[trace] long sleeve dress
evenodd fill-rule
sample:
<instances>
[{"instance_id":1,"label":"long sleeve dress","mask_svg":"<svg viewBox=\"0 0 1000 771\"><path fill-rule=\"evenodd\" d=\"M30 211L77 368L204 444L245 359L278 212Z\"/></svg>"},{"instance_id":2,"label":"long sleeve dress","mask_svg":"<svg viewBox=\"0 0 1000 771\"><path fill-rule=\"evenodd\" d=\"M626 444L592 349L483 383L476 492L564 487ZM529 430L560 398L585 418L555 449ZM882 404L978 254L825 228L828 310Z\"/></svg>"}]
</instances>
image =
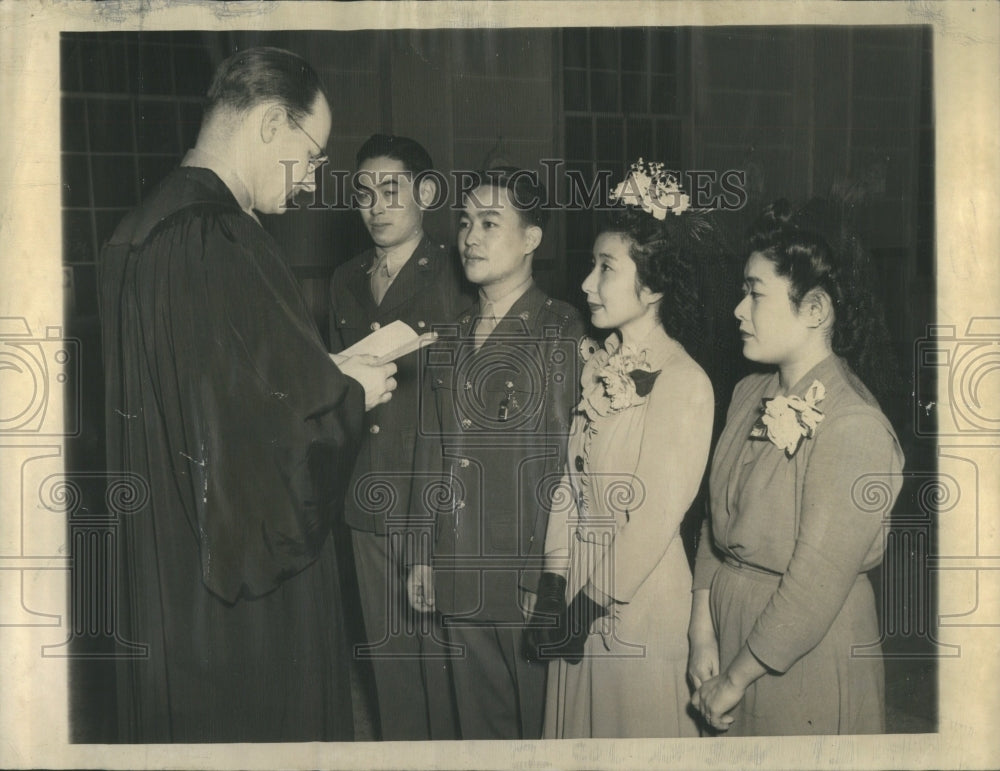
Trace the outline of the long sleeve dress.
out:
<instances>
[{"instance_id":1,"label":"long sleeve dress","mask_svg":"<svg viewBox=\"0 0 1000 771\"><path fill-rule=\"evenodd\" d=\"M645 354L645 370L659 372L647 397L625 395L631 406L611 410L606 392L614 392L617 405L621 405L620 379L606 388L598 378L609 355L598 350L583 367L584 396L570 435L564 504L552 511L546 540L547 564L552 568L569 560L567 602L588 582L595 596L610 603L608 616L593 624L581 663L572 665L561 659L549 665L544 738L697 736L696 725L688 712L689 692L685 678L687 655L686 623L690 613L691 572L677 531L697 492L707 463L713 415L713 391L706 374L659 326L634 351ZM617 336L606 345L610 352L617 350Z\"/></svg>"},{"instance_id":2,"label":"long sleeve dress","mask_svg":"<svg viewBox=\"0 0 1000 771\"><path fill-rule=\"evenodd\" d=\"M779 395L778 374L751 375L736 386L726 423L714 455L710 479L711 522L704 532L696 559L694 589L709 589L723 672L745 643L769 672L752 684L733 713L736 719L726 735L775 735L877 733L884 731L884 684L882 659L871 651L879 637L873 590L865 572L880 564L889 512L901 485L903 456L894 431L869 392L842 360L833 354L808 372L788 394L802 396L819 380L826 392L816 407L824 414L811 438L804 438L791 456L767 438L749 438L761 414L762 400Z\"/></svg>"}]
</instances>

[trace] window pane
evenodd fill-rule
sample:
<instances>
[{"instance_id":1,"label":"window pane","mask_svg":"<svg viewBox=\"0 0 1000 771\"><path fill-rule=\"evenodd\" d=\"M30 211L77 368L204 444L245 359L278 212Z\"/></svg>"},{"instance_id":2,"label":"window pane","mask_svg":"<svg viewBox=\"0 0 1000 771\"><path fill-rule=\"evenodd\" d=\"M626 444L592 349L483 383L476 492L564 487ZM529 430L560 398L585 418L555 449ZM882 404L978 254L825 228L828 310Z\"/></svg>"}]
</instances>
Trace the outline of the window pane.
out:
<instances>
[{"instance_id":1,"label":"window pane","mask_svg":"<svg viewBox=\"0 0 1000 771\"><path fill-rule=\"evenodd\" d=\"M124 44L113 43L85 42L81 46L81 73L83 90L94 92L119 92L127 90L127 62Z\"/></svg>"},{"instance_id":2,"label":"window pane","mask_svg":"<svg viewBox=\"0 0 1000 771\"><path fill-rule=\"evenodd\" d=\"M93 180L95 205L101 207L130 207L136 204L134 156L93 156L91 160L93 171Z\"/></svg>"},{"instance_id":3,"label":"window pane","mask_svg":"<svg viewBox=\"0 0 1000 771\"><path fill-rule=\"evenodd\" d=\"M593 69L602 70L615 70L619 69L618 44L618 36L616 28L590 29L590 54L591 58L590 65Z\"/></svg>"},{"instance_id":4,"label":"window pane","mask_svg":"<svg viewBox=\"0 0 1000 771\"><path fill-rule=\"evenodd\" d=\"M644 73L622 73L622 110L626 113L644 113L648 112L647 96L648 76Z\"/></svg>"},{"instance_id":5,"label":"window pane","mask_svg":"<svg viewBox=\"0 0 1000 771\"><path fill-rule=\"evenodd\" d=\"M678 36L674 30L666 30L660 29L654 31L651 37L651 69L653 73L668 74L677 74L677 48L679 44Z\"/></svg>"},{"instance_id":6,"label":"window pane","mask_svg":"<svg viewBox=\"0 0 1000 771\"><path fill-rule=\"evenodd\" d=\"M591 72L591 109L596 112L618 112L619 108L618 99L618 73Z\"/></svg>"},{"instance_id":7,"label":"window pane","mask_svg":"<svg viewBox=\"0 0 1000 771\"><path fill-rule=\"evenodd\" d=\"M63 151L86 151L87 128L86 123L86 111L85 100L78 99L64 98L61 103L61 146Z\"/></svg>"},{"instance_id":8,"label":"window pane","mask_svg":"<svg viewBox=\"0 0 1000 771\"><path fill-rule=\"evenodd\" d=\"M88 103L89 124L91 136L91 152L131 152L134 148L133 142L132 105L131 100L110 100L90 99Z\"/></svg>"},{"instance_id":9,"label":"window pane","mask_svg":"<svg viewBox=\"0 0 1000 771\"><path fill-rule=\"evenodd\" d=\"M83 155L73 155L63 154L62 159L62 205L73 207L86 207L90 206L89 189L89 177L87 161L87 157Z\"/></svg>"},{"instance_id":10,"label":"window pane","mask_svg":"<svg viewBox=\"0 0 1000 771\"><path fill-rule=\"evenodd\" d=\"M564 75L564 109L571 111L586 111L588 107L587 92L587 72L583 70L565 70Z\"/></svg>"},{"instance_id":11,"label":"window pane","mask_svg":"<svg viewBox=\"0 0 1000 771\"><path fill-rule=\"evenodd\" d=\"M621 120L617 118L597 118L596 123L596 133L597 159L603 161L621 161L623 150L623 129Z\"/></svg>"},{"instance_id":12,"label":"window pane","mask_svg":"<svg viewBox=\"0 0 1000 771\"><path fill-rule=\"evenodd\" d=\"M63 249L64 261L70 263L88 262L94 260L91 218L90 211L64 210L62 214L63 236Z\"/></svg>"},{"instance_id":13,"label":"window pane","mask_svg":"<svg viewBox=\"0 0 1000 771\"><path fill-rule=\"evenodd\" d=\"M677 112L676 80L672 77L654 75L652 79L651 108L651 112L661 114L671 114Z\"/></svg>"},{"instance_id":14,"label":"window pane","mask_svg":"<svg viewBox=\"0 0 1000 771\"><path fill-rule=\"evenodd\" d=\"M626 71L643 72L647 70L647 43L648 39L647 31L643 28L622 29L622 69Z\"/></svg>"},{"instance_id":15,"label":"window pane","mask_svg":"<svg viewBox=\"0 0 1000 771\"><path fill-rule=\"evenodd\" d=\"M648 119L628 120L626 125L627 133L627 143L626 160L630 163L635 161L640 157L652 160L659 160L654 151L652 121Z\"/></svg>"},{"instance_id":16,"label":"window pane","mask_svg":"<svg viewBox=\"0 0 1000 771\"><path fill-rule=\"evenodd\" d=\"M563 56L564 66L569 67L578 67L582 68L587 66L587 52L588 42L586 29L567 29L563 31Z\"/></svg>"},{"instance_id":17,"label":"window pane","mask_svg":"<svg viewBox=\"0 0 1000 771\"><path fill-rule=\"evenodd\" d=\"M145 45L141 47L134 45L129 46L129 92L136 94L148 94L167 95L173 93L172 58L170 47L163 45Z\"/></svg>"},{"instance_id":18,"label":"window pane","mask_svg":"<svg viewBox=\"0 0 1000 771\"><path fill-rule=\"evenodd\" d=\"M138 152L143 153L178 153L177 114L176 105L172 102L144 102L140 101L137 107L137 136Z\"/></svg>"},{"instance_id":19,"label":"window pane","mask_svg":"<svg viewBox=\"0 0 1000 771\"><path fill-rule=\"evenodd\" d=\"M592 159L593 153L591 142L591 120L587 118L571 118L567 117L565 122L566 138L566 148L567 159L582 160Z\"/></svg>"}]
</instances>

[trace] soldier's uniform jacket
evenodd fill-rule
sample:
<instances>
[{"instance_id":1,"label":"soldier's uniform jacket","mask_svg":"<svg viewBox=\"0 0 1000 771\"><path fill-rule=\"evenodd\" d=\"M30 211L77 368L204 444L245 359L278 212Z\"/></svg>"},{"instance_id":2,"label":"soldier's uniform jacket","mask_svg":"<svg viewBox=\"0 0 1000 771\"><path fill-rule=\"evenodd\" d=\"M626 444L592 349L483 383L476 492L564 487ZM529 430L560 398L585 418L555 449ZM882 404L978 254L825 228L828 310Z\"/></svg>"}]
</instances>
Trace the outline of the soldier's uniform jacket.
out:
<instances>
[{"instance_id":1,"label":"soldier's uniform jacket","mask_svg":"<svg viewBox=\"0 0 1000 771\"><path fill-rule=\"evenodd\" d=\"M478 351L473 336L479 312L478 303L461 316L455 327L424 351L419 427L409 510L407 564L433 564L437 608L443 614L490 622L522 622L519 586L534 592L540 570L549 511L564 466L570 418L579 396L578 345L584 331L579 313L569 305L549 298L534 285L519 298Z\"/></svg>"},{"instance_id":2,"label":"soldier's uniform jacket","mask_svg":"<svg viewBox=\"0 0 1000 771\"><path fill-rule=\"evenodd\" d=\"M425 235L389 287L380 304L376 304L371 292L369 271L375 259L375 249L369 249L337 268L332 279L330 295L330 329L331 351L337 353L354 344L381 327L398 319L407 323L420 335L440 324L453 322L472 299L472 293L464 286L457 256L443 245L435 244ZM397 388L389 402L366 412L362 442L346 497L344 510L346 523L355 529L385 534L385 516L403 517L409 499L418 403L418 352L397 359Z\"/></svg>"}]
</instances>

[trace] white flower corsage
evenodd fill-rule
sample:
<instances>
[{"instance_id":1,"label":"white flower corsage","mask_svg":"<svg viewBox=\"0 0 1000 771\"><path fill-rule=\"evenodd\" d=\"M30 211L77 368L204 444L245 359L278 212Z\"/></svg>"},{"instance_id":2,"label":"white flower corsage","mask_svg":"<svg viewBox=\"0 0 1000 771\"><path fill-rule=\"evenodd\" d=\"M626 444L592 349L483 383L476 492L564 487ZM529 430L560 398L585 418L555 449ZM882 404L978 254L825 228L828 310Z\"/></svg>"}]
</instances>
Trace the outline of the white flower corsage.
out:
<instances>
[{"instance_id":1,"label":"white flower corsage","mask_svg":"<svg viewBox=\"0 0 1000 771\"><path fill-rule=\"evenodd\" d=\"M578 408L592 417L596 415L604 416L643 403L652 389L660 370L653 371L646 359L647 352L628 345L620 345L617 335L611 334L602 348L590 338L585 338L581 343L581 352L585 365L581 381L583 393Z\"/></svg>"},{"instance_id":2,"label":"white flower corsage","mask_svg":"<svg viewBox=\"0 0 1000 771\"><path fill-rule=\"evenodd\" d=\"M783 450L789 459L795 454L804 439L812 437L817 426L823 419L823 413L815 407L825 396L825 388L819 380L814 380L803 397L795 396L780 396L762 399L761 409L762 413L750 432L750 439L767 439Z\"/></svg>"},{"instance_id":3,"label":"white flower corsage","mask_svg":"<svg viewBox=\"0 0 1000 771\"><path fill-rule=\"evenodd\" d=\"M640 158L630 166L630 171L622 182L618 184L610 196L612 201L639 207L659 220L664 220L668 212L678 215L690 208L690 196L681 189L676 178L664 170L664 164L655 162L646 163Z\"/></svg>"}]
</instances>

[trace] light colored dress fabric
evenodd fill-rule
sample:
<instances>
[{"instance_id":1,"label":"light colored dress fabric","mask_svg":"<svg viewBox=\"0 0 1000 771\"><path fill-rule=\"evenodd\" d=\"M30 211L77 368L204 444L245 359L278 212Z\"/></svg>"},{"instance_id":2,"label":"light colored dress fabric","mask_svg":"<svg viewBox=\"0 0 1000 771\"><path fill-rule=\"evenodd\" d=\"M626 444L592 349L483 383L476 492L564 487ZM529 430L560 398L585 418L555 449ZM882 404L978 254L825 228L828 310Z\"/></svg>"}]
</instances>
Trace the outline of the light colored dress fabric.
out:
<instances>
[{"instance_id":1,"label":"light colored dress fabric","mask_svg":"<svg viewBox=\"0 0 1000 771\"><path fill-rule=\"evenodd\" d=\"M548 565L569 562L567 602L588 582L596 594L612 600L609 615L593 624L582 661L572 666L561 659L549 665L544 738L685 737L698 735L689 705L690 693L685 677L688 650L686 633L690 610L691 573L677 529L697 493L707 463L713 415L713 392L706 374L659 326L636 348L645 351L650 371L660 371L648 396L627 408L600 416L594 409L576 415L569 445L564 505L551 515L546 543ZM602 352L584 365L584 403L593 390Z\"/></svg>"},{"instance_id":2,"label":"light colored dress fabric","mask_svg":"<svg viewBox=\"0 0 1000 771\"><path fill-rule=\"evenodd\" d=\"M726 735L771 735L879 733L884 731L884 680L873 591L866 572L881 562L890 509L900 489L903 458L895 433L869 392L842 360L832 355L812 369L788 393L802 396L817 379L825 388L825 397L817 405L824 415L811 438L804 438L792 457L769 440L748 438L761 412L762 399L779 395L777 374L752 375L737 384L724 429L714 454L710 479L711 526L706 522L696 561L694 589L710 588L711 608L719 641L721 667L726 668L744 643L770 671L751 685L733 714L736 719Z\"/></svg>"}]
</instances>

